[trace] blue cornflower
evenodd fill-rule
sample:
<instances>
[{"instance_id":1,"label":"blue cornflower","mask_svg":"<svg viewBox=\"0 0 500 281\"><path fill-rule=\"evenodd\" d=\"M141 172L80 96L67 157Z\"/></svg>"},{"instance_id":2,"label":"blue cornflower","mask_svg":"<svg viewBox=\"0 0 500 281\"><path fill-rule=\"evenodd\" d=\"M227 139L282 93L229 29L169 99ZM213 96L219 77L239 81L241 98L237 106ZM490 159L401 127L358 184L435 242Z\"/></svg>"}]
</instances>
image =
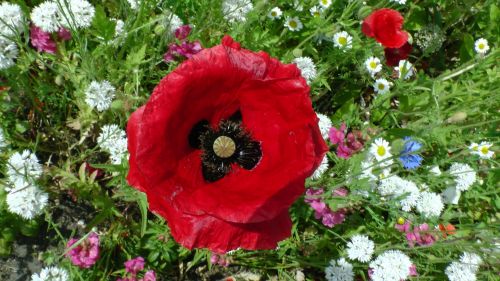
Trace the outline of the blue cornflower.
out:
<instances>
[{"instance_id":1,"label":"blue cornflower","mask_svg":"<svg viewBox=\"0 0 500 281\"><path fill-rule=\"evenodd\" d=\"M411 170L416 168L420 166L423 159L420 155L416 153L416 152L420 150L422 146L422 144L417 141L416 141L409 137L404 138L405 142L404 147L399 158L399 159L402 163L405 169L407 169Z\"/></svg>"}]
</instances>

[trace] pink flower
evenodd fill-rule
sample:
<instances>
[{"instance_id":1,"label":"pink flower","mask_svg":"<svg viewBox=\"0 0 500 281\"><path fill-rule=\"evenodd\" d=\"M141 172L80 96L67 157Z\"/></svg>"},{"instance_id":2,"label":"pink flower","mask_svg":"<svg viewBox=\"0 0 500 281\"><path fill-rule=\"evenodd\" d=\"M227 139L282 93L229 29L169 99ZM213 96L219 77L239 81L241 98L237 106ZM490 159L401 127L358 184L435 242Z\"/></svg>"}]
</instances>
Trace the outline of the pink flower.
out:
<instances>
[{"instance_id":1,"label":"pink flower","mask_svg":"<svg viewBox=\"0 0 500 281\"><path fill-rule=\"evenodd\" d=\"M78 245L67 252L66 256L70 259L73 264L81 268L90 268L99 258L99 238L96 233L92 232L89 236ZM71 247L79 240L73 238L67 242L67 248Z\"/></svg>"},{"instance_id":2,"label":"pink flower","mask_svg":"<svg viewBox=\"0 0 500 281\"><path fill-rule=\"evenodd\" d=\"M416 243L421 246L427 246L431 245L436 241L436 237L430 233L428 224L424 223L419 226L415 226L411 232L410 222L406 221L403 225L397 224L395 226L400 232L404 232L408 243L410 247L414 247Z\"/></svg>"},{"instance_id":3,"label":"pink flower","mask_svg":"<svg viewBox=\"0 0 500 281\"><path fill-rule=\"evenodd\" d=\"M322 201L322 200L319 196L324 193L324 189L307 189L306 191L305 202L308 203L315 212L314 216L317 220L321 219L323 225L331 228L335 225L342 223L344 221L346 213L346 209L340 209L336 211L332 211L328 205ZM342 196L342 197L347 195L347 190L343 188L338 188L333 193L334 196Z\"/></svg>"},{"instance_id":4,"label":"pink flower","mask_svg":"<svg viewBox=\"0 0 500 281\"><path fill-rule=\"evenodd\" d=\"M406 221L402 224L397 223L395 226L395 228L401 232L407 233L410 229L410 222L408 221Z\"/></svg>"},{"instance_id":5,"label":"pink flower","mask_svg":"<svg viewBox=\"0 0 500 281\"><path fill-rule=\"evenodd\" d=\"M329 138L331 143L334 144L338 144L336 145L343 143L345 138L345 133L346 127L345 123L342 123L339 129L332 127L329 132Z\"/></svg>"},{"instance_id":6,"label":"pink flower","mask_svg":"<svg viewBox=\"0 0 500 281\"><path fill-rule=\"evenodd\" d=\"M174 61L176 57L181 57L190 58L195 54L202 50L203 49L199 41L191 42L187 42L185 41L180 44L182 45L176 44L174 43L170 44L169 49L164 55L164 59L166 62L170 62Z\"/></svg>"},{"instance_id":7,"label":"pink flower","mask_svg":"<svg viewBox=\"0 0 500 281\"><path fill-rule=\"evenodd\" d=\"M32 25L30 29L30 40L32 45L40 52L54 53L58 50L56 44L51 37L50 33L44 31L38 27L34 25Z\"/></svg>"},{"instance_id":8,"label":"pink flower","mask_svg":"<svg viewBox=\"0 0 500 281\"><path fill-rule=\"evenodd\" d=\"M123 278L119 278L115 281L137 281L137 279L133 277L127 277Z\"/></svg>"},{"instance_id":9,"label":"pink flower","mask_svg":"<svg viewBox=\"0 0 500 281\"><path fill-rule=\"evenodd\" d=\"M145 262L143 257L138 257L127 261L124 263L126 272L130 273L135 276L138 272L144 269Z\"/></svg>"},{"instance_id":10,"label":"pink flower","mask_svg":"<svg viewBox=\"0 0 500 281\"><path fill-rule=\"evenodd\" d=\"M187 38L190 33L192 29L190 25L182 25L182 26L176 29L174 33L176 38L179 40L183 40Z\"/></svg>"},{"instance_id":11,"label":"pink flower","mask_svg":"<svg viewBox=\"0 0 500 281\"><path fill-rule=\"evenodd\" d=\"M348 134L346 140L347 138L347 145L352 152L353 153L360 151L363 147L364 143L364 138L363 140L362 132L358 130L354 130Z\"/></svg>"},{"instance_id":12,"label":"pink flower","mask_svg":"<svg viewBox=\"0 0 500 281\"><path fill-rule=\"evenodd\" d=\"M150 270L146 272L143 279L140 279L140 281L156 281L156 275L154 271L152 270Z\"/></svg>"},{"instance_id":13,"label":"pink flower","mask_svg":"<svg viewBox=\"0 0 500 281\"><path fill-rule=\"evenodd\" d=\"M351 150L347 146L342 143L337 147L337 151L336 152L338 157L345 159L346 159L350 158L351 154Z\"/></svg>"},{"instance_id":14,"label":"pink flower","mask_svg":"<svg viewBox=\"0 0 500 281\"><path fill-rule=\"evenodd\" d=\"M334 196L342 197L346 197L348 194L348 190L345 188L341 187L336 189L332 192Z\"/></svg>"},{"instance_id":15,"label":"pink flower","mask_svg":"<svg viewBox=\"0 0 500 281\"><path fill-rule=\"evenodd\" d=\"M410 267L410 274L408 275L413 276L418 276L417 269L416 270L416 265L414 264L413 263Z\"/></svg>"},{"instance_id":16,"label":"pink flower","mask_svg":"<svg viewBox=\"0 0 500 281\"><path fill-rule=\"evenodd\" d=\"M326 226L330 228L334 226L343 222L345 218L346 210L342 208L334 212L330 209L328 208L322 215L322 223Z\"/></svg>"},{"instance_id":17,"label":"pink flower","mask_svg":"<svg viewBox=\"0 0 500 281\"><path fill-rule=\"evenodd\" d=\"M69 30L63 27L61 27L58 32L58 36L64 41L67 41L71 39L72 37L72 36Z\"/></svg>"}]
</instances>

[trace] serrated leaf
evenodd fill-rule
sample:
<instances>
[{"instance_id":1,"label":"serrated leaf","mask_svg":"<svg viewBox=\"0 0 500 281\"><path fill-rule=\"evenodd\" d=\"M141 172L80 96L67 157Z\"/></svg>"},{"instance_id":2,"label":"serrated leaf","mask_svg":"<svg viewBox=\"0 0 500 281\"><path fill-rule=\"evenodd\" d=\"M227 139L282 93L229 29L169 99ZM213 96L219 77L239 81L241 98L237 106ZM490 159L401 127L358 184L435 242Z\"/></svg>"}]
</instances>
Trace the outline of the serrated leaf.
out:
<instances>
[{"instance_id":1,"label":"serrated leaf","mask_svg":"<svg viewBox=\"0 0 500 281\"><path fill-rule=\"evenodd\" d=\"M93 22L93 26L97 32L97 36L102 37L106 42L114 38L115 32L116 22L115 22L111 20L107 17L103 7L99 5L98 4L95 8L95 16Z\"/></svg>"}]
</instances>

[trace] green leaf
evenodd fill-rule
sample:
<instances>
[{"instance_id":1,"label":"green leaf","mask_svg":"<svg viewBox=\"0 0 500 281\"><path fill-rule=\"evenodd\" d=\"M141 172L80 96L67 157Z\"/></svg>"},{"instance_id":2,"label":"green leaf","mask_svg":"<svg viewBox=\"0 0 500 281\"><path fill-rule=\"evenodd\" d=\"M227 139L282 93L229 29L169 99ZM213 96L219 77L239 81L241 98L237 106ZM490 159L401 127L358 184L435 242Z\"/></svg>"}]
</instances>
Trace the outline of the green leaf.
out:
<instances>
[{"instance_id":1,"label":"green leaf","mask_svg":"<svg viewBox=\"0 0 500 281\"><path fill-rule=\"evenodd\" d=\"M102 37L106 42L114 38L115 32L116 22L111 20L107 17L103 7L99 5L98 4L95 8L95 16L93 22L93 27L94 27L97 34L97 36Z\"/></svg>"},{"instance_id":2,"label":"green leaf","mask_svg":"<svg viewBox=\"0 0 500 281\"><path fill-rule=\"evenodd\" d=\"M466 33L467 34L464 34L463 40L460 49L460 58L462 61L466 61L470 59L474 56L474 49L473 51L474 45L474 39L470 34Z\"/></svg>"},{"instance_id":3,"label":"green leaf","mask_svg":"<svg viewBox=\"0 0 500 281\"><path fill-rule=\"evenodd\" d=\"M145 55L147 44L144 44L139 50L132 52L127 56L125 64L125 68L130 70L138 66L143 62Z\"/></svg>"},{"instance_id":4,"label":"green leaf","mask_svg":"<svg viewBox=\"0 0 500 281\"><path fill-rule=\"evenodd\" d=\"M148 219L147 220L148 208L148 204L146 195L144 193L140 193L138 192L137 202L139 206L141 214L141 237L143 237L146 231Z\"/></svg>"}]
</instances>

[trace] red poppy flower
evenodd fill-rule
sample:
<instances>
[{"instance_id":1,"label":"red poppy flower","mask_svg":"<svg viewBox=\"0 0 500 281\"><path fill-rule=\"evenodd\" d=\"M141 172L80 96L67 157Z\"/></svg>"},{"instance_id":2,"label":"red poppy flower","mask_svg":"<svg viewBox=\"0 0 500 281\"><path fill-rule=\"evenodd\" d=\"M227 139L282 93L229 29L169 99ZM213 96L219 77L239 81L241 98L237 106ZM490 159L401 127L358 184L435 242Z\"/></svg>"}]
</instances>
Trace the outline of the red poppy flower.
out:
<instances>
[{"instance_id":1,"label":"red poppy flower","mask_svg":"<svg viewBox=\"0 0 500 281\"><path fill-rule=\"evenodd\" d=\"M319 165L327 149L317 124L318 120L312 107L307 84L294 64L285 65L263 52L256 53L243 49L227 35L219 46L203 50L184 62L174 71L162 79L147 103L131 115L128 124L128 148L130 152L128 182L137 189L146 193L152 211L164 217L168 222L173 237L186 248L207 248L217 253L224 253L235 248L254 249L274 249L277 243L290 235L291 223L287 209L304 191L304 182Z\"/></svg>"},{"instance_id":2,"label":"red poppy flower","mask_svg":"<svg viewBox=\"0 0 500 281\"><path fill-rule=\"evenodd\" d=\"M398 48L385 48L384 51L385 56L386 60L386 64L389 66L397 66L400 60L404 60L408 58L412 50L412 46L407 42L402 47Z\"/></svg>"},{"instance_id":3,"label":"red poppy flower","mask_svg":"<svg viewBox=\"0 0 500 281\"><path fill-rule=\"evenodd\" d=\"M362 32L369 37L374 38L383 45L388 48L399 48L407 42L408 38L408 34L402 30L402 27L404 19L398 11L386 8L384 8L375 11L364 20L362 24Z\"/></svg>"}]
</instances>

